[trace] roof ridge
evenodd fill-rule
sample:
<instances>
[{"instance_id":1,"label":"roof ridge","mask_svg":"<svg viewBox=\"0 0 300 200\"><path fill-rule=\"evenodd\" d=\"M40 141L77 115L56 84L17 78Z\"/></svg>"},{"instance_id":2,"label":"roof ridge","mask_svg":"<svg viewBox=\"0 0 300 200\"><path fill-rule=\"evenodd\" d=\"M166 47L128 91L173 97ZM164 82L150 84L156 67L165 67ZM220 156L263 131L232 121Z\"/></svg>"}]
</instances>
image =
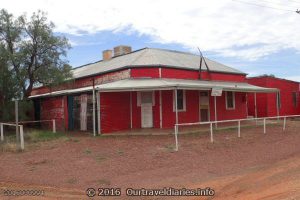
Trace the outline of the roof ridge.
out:
<instances>
[{"instance_id":1,"label":"roof ridge","mask_svg":"<svg viewBox=\"0 0 300 200\"><path fill-rule=\"evenodd\" d=\"M116 58L127 55L132 54L146 49L150 49L147 47L146 47L132 51L129 53L125 54L112 57L110 60L105 60L108 61L109 61L115 58ZM72 70L73 70L84 67L90 65L94 64L105 61L102 59L94 62L92 62L82 65L72 68Z\"/></svg>"}]
</instances>

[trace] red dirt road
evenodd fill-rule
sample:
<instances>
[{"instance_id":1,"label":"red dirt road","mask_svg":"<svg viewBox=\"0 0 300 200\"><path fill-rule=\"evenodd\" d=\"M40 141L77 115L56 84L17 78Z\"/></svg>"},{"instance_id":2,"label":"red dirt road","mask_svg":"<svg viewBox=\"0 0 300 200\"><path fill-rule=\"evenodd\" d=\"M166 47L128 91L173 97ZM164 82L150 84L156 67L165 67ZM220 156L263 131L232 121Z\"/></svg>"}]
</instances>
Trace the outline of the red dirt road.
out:
<instances>
[{"instance_id":1,"label":"red dirt road","mask_svg":"<svg viewBox=\"0 0 300 200\"><path fill-rule=\"evenodd\" d=\"M180 199L300 199L300 122L290 122L287 131L283 133L280 126L268 127L267 134L262 134L262 127L242 129L242 138L237 138L236 130L229 130L215 135L215 144L210 144L208 134L196 135L179 135L180 152L173 152L174 136L114 136L93 138L86 136L81 137L76 136L69 140L62 140L42 143L39 147L30 148L22 153L0 153L0 189L45 189L44 199L86 199L85 190L90 187L122 187L122 197L116 199L133 199L125 195L125 189L129 187L136 188L161 188L165 187L184 188L203 188L210 187L215 190L215 196L198 198L192 197L184 197ZM178 197L152 197L143 199L178 199ZM4 197L8 199L14 199L10 197L5 197L0 195L0 199ZM16 199L28 199L28 197L20 197ZM139 196L134 199L141 199Z\"/></svg>"}]
</instances>

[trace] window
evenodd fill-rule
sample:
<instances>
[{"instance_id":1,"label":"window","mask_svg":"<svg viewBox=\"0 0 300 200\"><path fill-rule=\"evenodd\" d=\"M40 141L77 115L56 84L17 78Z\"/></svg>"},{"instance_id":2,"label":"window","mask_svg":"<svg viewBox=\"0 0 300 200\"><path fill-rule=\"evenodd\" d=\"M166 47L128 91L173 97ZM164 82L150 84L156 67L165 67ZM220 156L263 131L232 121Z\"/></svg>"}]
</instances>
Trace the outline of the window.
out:
<instances>
[{"instance_id":1,"label":"window","mask_svg":"<svg viewBox=\"0 0 300 200\"><path fill-rule=\"evenodd\" d=\"M281 95L279 91L277 94L277 102L278 108L281 108Z\"/></svg>"},{"instance_id":2,"label":"window","mask_svg":"<svg viewBox=\"0 0 300 200\"><path fill-rule=\"evenodd\" d=\"M152 92L137 92L137 106L141 106L141 104L152 103L152 106L155 106L155 100L154 95L155 93L151 91Z\"/></svg>"},{"instance_id":3,"label":"window","mask_svg":"<svg viewBox=\"0 0 300 200\"><path fill-rule=\"evenodd\" d=\"M235 109L235 93L233 92L226 92L226 109L231 110L231 109Z\"/></svg>"},{"instance_id":4,"label":"window","mask_svg":"<svg viewBox=\"0 0 300 200\"><path fill-rule=\"evenodd\" d=\"M185 91L181 90L177 90L177 107L178 111L186 111L186 102ZM173 111L175 111L175 91L174 93L173 97L174 95Z\"/></svg>"},{"instance_id":5,"label":"window","mask_svg":"<svg viewBox=\"0 0 300 200\"><path fill-rule=\"evenodd\" d=\"M298 106L298 102L297 93L295 92L292 93L293 103L294 107L297 107Z\"/></svg>"}]
</instances>

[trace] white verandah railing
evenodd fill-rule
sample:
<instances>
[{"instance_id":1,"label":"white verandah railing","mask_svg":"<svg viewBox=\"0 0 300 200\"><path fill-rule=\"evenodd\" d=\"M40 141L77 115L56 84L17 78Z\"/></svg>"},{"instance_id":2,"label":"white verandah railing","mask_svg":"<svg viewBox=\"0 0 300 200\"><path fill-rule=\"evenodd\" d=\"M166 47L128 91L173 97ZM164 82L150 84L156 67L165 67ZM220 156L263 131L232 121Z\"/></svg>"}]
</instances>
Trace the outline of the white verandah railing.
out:
<instances>
[{"instance_id":1,"label":"white verandah railing","mask_svg":"<svg viewBox=\"0 0 300 200\"><path fill-rule=\"evenodd\" d=\"M178 151L178 132L179 134L178 127L181 126L186 126L201 125L205 125L209 124L210 126L210 140L213 144L214 141L213 134L213 124L224 123L233 122L237 122L238 136L239 137L241 137L241 122L244 121L252 121L263 120L263 133L266 134L266 120L269 119L278 119L283 118L283 131L285 131L286 127L286 120L287 118L291 118L300 117L300 115L288 115L286 116L279 116L269 117L255 118L237 119L231 120L215 121L201 122L187 123L175 124L174 126L175 144L176 145L175 150Z\"/></svg>"}]
</instances>

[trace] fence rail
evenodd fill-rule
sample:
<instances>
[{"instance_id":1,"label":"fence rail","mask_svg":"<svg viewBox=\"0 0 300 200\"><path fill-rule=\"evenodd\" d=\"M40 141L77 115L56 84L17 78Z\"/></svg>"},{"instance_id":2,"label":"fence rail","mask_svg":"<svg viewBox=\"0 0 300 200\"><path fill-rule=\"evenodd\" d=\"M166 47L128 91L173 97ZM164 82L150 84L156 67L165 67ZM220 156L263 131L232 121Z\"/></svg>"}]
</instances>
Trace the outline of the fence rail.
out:
<instances>
[{"instance_id":1,"label":"fence rail","mask_svg":"<svg viewBox=\"0 0 300 200\"><path fill-rule=\"evenodd\" d=\"M56 133L56 120L54 119L50 120L43 120L29 121L22 121L18 123L20 124L24 124L33 123L48 122L52 122L52 127L53 133Z\"/></svg>"},{"instance_id":2,"label":"fence rail","mask_svg":"<svg viewBox=\"0 0 300 200\"><path fill-rule=\"evenodd\" d=\"M18 123L21 124L36 123L43 122L52 122L53 133L56 133L56 123L55 119L51 120L47 120L31 121L22 121ZM4 141L4 126L12 126L16 127L18 126L14 123L4 123L0 122L0 140L3 141ZM24 149L24 132L23 125L18 125L19 129L20 127L20 133L19 131L20 137L20 146L23 151Z\"/></svg>"},{"instance_id":3,"label":"fence rail","mask_svg":"<svg viewBox=\"0 0 300 200\"><path fill-rule=\"evenodd\" d=\"M287 130L286 129L286 120L287 118L291 118L300 117L300 115L289 115L285 116L281 116L267 117L255 118L237 119L229 120L215 121L201 122L187 123L175 124L174 126L175 144L176 145L175 150L178 151L178 133L179 133L178 129L180 126L184 126L203 125L210 125L210 140L213 144L214 141L213 134L213 124L223 123L236 122L237 122L238 133L238 137L241 137L241 122L244 121L254 121L263 120L263 133L266 134L266 120L269 119L283 119L283 131Z\"/></svg>"},{"instance_id":4,"label":"fence rail","mask_svg":"<svg viewBox=\"0 0 300 200\"><path fill-rule=\"evenodd\" d=\"M4 141L4 126L15 126L16 128L20 128L20 133L19 131L20 137L20 146L23 151L25 147L24 144L24 136L23 125L18 125L10 123L0 123L0 129L1 141Z\"/></svg>"}]
</instances>

